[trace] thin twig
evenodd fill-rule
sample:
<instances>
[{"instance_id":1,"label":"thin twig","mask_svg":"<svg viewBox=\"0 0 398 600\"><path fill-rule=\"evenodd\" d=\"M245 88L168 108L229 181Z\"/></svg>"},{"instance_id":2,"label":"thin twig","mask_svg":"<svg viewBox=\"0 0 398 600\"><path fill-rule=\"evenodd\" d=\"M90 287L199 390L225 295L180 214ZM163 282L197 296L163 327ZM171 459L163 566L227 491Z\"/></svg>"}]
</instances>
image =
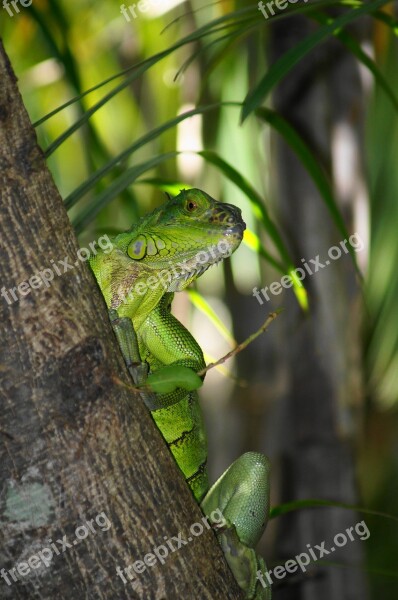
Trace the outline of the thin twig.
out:
<instances>
[{"instance_id":1,"label":"thin twig","mask_svg":"<svg viewBox=\"0 0 398 600\"><path fill-rule=\"evenodd\" d=\"M207 371L223 363L230 358L236 355L246 348L247 346L264 332L275 318L281 313L283 309L281 308L269 314L266 320L260 328L254 333L241 343L237 345L234 349L227 353L224 357L220 358L217 362L209 364L203 369L197 373L200 376L204 375Z\"/></svg>"},{"instance_id":2,"label":"thin twig","mask_svg":"<svg viewBox=\"0 0 398 600\"><path fill-rule=\"evenodd\" d=\"M141 392L143 389L143 387L140 387L129 384L127 384L124 382L118 377L112 373L111 375L111 379L115 384L123 387L129 390L136 392Z\"/></svg>"}]
</instances>

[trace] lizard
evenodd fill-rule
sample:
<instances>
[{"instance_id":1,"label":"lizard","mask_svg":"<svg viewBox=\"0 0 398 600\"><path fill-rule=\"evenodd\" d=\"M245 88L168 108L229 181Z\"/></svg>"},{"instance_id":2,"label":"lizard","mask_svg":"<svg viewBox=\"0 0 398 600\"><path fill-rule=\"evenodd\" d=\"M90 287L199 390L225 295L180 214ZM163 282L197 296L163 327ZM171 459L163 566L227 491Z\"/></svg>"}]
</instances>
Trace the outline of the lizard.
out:
<instances>
[{"instance_id":1,"label":"lizard","mask_svg":"<svg viewBox=\"0 0 398 600\"><path fill-rule=\"evenodd\" d=\"M170 367L186 367L198 374L205 366L202 350L192 335L171 313L171 305L174 293L184 289L211 266L231 255L241 243L246 225L242 219L241 211L233 205L217 201L201 189L181 190L179 194L143 217L128 230L111 238L112 248L110 252L99 250L89 258L90 265L107 305L112 323L126 363L138 384L150 383L152 376L166 373ZM258 573L267 574L264 560L253 550L264 531L269 513L269 460L258 452L247 452L235 461L210 488L207 470L207 439L197 391L178 386L167 393L157 394L141 394L153 418L202 510L209 517L214 510L219 509L224 517L222 525L213 522L213 527L235 578L248 599L271 600L271 586Z\"/></svg>"}]
</instances>

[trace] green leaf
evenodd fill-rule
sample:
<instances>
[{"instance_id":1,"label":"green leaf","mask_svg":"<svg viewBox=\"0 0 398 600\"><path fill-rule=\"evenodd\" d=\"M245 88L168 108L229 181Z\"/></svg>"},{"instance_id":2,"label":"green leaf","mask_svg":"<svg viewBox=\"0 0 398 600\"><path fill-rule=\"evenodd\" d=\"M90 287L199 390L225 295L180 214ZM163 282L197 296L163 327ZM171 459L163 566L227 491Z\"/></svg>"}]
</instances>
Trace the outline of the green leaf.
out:
<instances>
[{"instance_id":1,"label":"green leaf","mask_svg":"<svg viewBox=\"0 0 398 600\"><path fill-rule=\"evenodd\" d=\"M271 125L277 131L278 131L294 151L306 169L313 180L335 223L343 237L347 242L357 273L361 276L357 263L355 252L349 241L349 234L347 230L342 216L336 203L329 180L311 151L296 131L286 120L273 110L266 108L260 108L255 111L257 116Z\"/></svg>"},{"instance_id":2,"label":"green leaf","mask_svg":"<svg viewBox=\"0 0 398 600\"><path fill-rule=\"evenodd\" d=\"M235 42L236 39L243 37L243 34L256 27L258 27L258 21L252 17L243 19L237 24L235 23L230 23L231 27L235 27L235 29L213 40L207 44L204 44L194 51L184 62L178 70L175 76L175 80L188 69L189 65L200 57L201 54L209 53L209 49L223 41L226 40L230 42ZM249 24L244 27L245 23Z\"/></svg>"},{"instance_id":3,"label":"green leaf","mask_svg":"<svg viewBox=\"0 0 398 600\"><path fill-rule=\"evenodd\" d=\"M188 391L192 391L201 387L203 383L202 379L191 368L179 365L167 366L160 369L154 373L148 375L146 382L154 393L164 394L174 392L178 387Z\"/></svg>"},{"instance_id":4,"label":"green leaf","mask_svg":"<svg viewBox=\"0 0 398 600\"><path fill-rule=\"evenodd\" d=\"M275 506L270 511L270 518L274 518L281 515L297 510L321 507L336 507L371 515L378 516L392 520L398 523L398 517L384 512L370 509L355 505L330 500L318 499L303 499Z\"/></svg>"},{"instance_id":5,"label":"green leaf","mask_svg":"<svg viewBox=\"0 0 398 600\"><path fill-rule=\"evenodd\" d=\"M214 104L196 108L183 113L146 133L120 153L91 175L65 199L65 205L68 210L75 204L107 174L116 166L126 160L139 149L151 141L158 138L162 133L173 127L188 118L200 114L213 110L219 107L221 103Z\"/></svg>"},{"instance_id":6,"label":"green leaf","mask_svg":"<svg viewBox=\"0 0 398 600\"><path fill-rule=\"evenodd\" d=\"M392 103L395 110L398 110L398 99L387 80L380 71L377 66L370 56L367 55L362 49L359 43L347 32L343 30L335 33L335 35L358 60L369 70L380 87L386 94ZM315 20L323 24L332 22L330 18L323 14L322 13L311 15Z\"/></svg>"},{"instance_id":7,"label":"green leaf","mask_svg":"<svg viewBox=\"0 0 398 600\"><path fill-rule=\"evenodd\" d=\"M50 156L63 142L88 121L91 116L120 92L121 92L150 68L176 50L189 43L193 42L222 31L232 26L229 22L235 19L238 24L242 14L246 13L248 9L242 9L225 15L206 24L177 42L170 47L135 65L121 73L117 74L98 84L86 92L76 97L72 100L66 103L35 124L41 123L47 118L55 114L73 102L79 100L85 95L127 72L133 70L125 79L90 108L78 119L47 148L45 152L46 157ZM251 6L249 10L253 10Z\"/></svg>"},{"instance_id":8,"label":"green leaf","mask_svg":"<svg viewBox=\"0 0 398 600\"><path fill-rule=\"evenodd\" d=\"M243 104L241 116L241 123L254 111L260 106L275 85L307 54L319 44L325 41L330 35L334 35L342 28L362 15L367 14L389 2L389 0L373 0L351 10L333 20L333 22L318 29L312 34L306 36L304 39L289 50L271 66L267 72L254 89L249 92L246 97Z\"/></svg>"},{"instance_id":9,"label":"green leaf","mask_svg":"<svg viewBox=\"0 0 398 600\"><path fill-rule=\"evenodd\" d=\"M33 123L33 127L37 127L63 110L77 102L80 102L84 97L118 79L129 74L138 68L147 66L145 70L174 51L185 45L198 40L208 35L211 35L231 26L230 22L235 20L238 25L244 16L251 13L258 18L258 27L264 26L264 20L259 14L256 6L250 6L226 14L207 23L172 46L147 59L145 59L115 74L108 77L81 93L73 97L38 120ZM110 100L120 91L130 84L131 79L127 79L120 87L115 88L105 99L92 108L95 109L79 124L83 124L89 116ZM291 7L288 13L281 13L274 16L273 21L280 19L289 17L292 13L304 13L313 9L310 5L299 6ZM332 6L336 4L336 0L324 0L317 2L317 6ZM185 15L181 15L169 24L165 29L181 19ZM67 137L77 128L69 129ZM60 53L56 47L53 52L57 55ZM140 75L133 73L132 80ZM55 148L47 149L48 154ZM237 33L233 31L229 34L233 36ZM242 38L246 33L244 28Z\"/></svg>"},{"instance_id":10,"label":"green leaf","mask_svg":"<svg viewBox=\"0 0 398 600\"><path fill-rule=\"evenodd\" d=\"M389 27L390 27L393 34L398 37L398 21L392 16L386 12L377 10L378 11L374 11L373 16L385 24Z\"/></svg>"},{"instance_id":11,"label":"green leaf","mask_svg":"<svg viewBox=\"0 0 398 600\"><path fill-rule=\"evenodd\" d=\"M281 258L283 262L283 266L273 259L268 253L266 257L275 267L282 266L284 274L288 274L292 277L293 285L293 289L299 304L305 312L308 308L307 293L301 281L295 276L293 262L276 226L270 217L266 208L263 200L256 190L251 185L237 170L224 160L216 153L212 151L201 151L197 153L208 162L215 166L238 187L239 187L251 202L255 215L260 218L266 231L274 243L279 252Z\"/></svg>"},{"instance_id":12,"label":"green leaf","mask_svg":"<svg viewBox=\"0 0 398 600\"><path fill-rule=\"evenodd\" d=\"M125 171L118 177L102 192L98 195L94 197L86 208L80 212L76 218L72 222L76 232L79 233L90 223L99 212L104 207L119 194L123 191L142 174L165 161L175 157L177 154L175 151L157 156L141 164L133 166Z\"/></svg>"},{"instance_id":13,"label":"green leaf","mask_svg":"<svg viewBox=\"0 0 398 600\"><path fill-rule=\"evenodd\" d=\"M188 289L187 291L190 299L193 305L204 314L215 327L231 347L235 347L237 343L225 325L221 320L216 313L205 299L200 293L193 289Z\"/></svg>"},{"instance_id":14,"label":"green leaf","mask_svg":"<svg viewBox=\"0 0 398 600\"><path fill-rule=\"evenodd\" d=\"M154 177L152 178L141 178L139 181L140 185L143 184L147 184L165 192L173 196L178 195L182 189L190 189L194 187L180 180L163 179L159 177Z\"/></svg>"},{"instance_id":15,"label":"green leaf","mask_svg":"<svg viewBox=\"0 0 398 600\"><path fill-rule=\"evenodd\" d=\"M286 273L284 265L275 259L264 247L259 238L253 231L248 228L246 228L244 233L243 242L249 249L261 256L266 260L278 271L283 274Z\"/></svg>"}]
</instances>

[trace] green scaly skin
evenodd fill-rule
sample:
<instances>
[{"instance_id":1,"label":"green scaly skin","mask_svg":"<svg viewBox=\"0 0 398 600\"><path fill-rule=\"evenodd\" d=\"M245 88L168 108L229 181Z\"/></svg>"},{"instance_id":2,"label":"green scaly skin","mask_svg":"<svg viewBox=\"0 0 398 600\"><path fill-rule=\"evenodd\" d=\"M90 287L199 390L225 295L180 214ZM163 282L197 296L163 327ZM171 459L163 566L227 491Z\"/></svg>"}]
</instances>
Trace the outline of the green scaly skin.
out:
<instances>
[{"instance_id":1,"label":"green scaly skin","mask_svg":"<svg viewBox=\"0 0 398 600\"><path fill-rule=\"evenodd\" d=\"M183 191L177 196L144 217L129 230L112 239L113 248L109 253L99 252L90 258L90 264L109 309L122 321L132 323L131 334L119 333L118 338L127 364L133 360L134 348L152 373L177 365L189 367L198 372L205 367L202 350L191 334L170 312L171 303L175 292L183 290L208 268L231 254L240 245L245 227L240 210L233 205L217 202L203 191L192 189ZM263 588L255 576L259 568L264 575L266 568L264 562L253 550L265 528L269 511L269 463L265 456L255 453L246 453L234 462L209 490L207 470L207 440L197 393L178 388L174 392L158 395L146 404L194 495L206 515L220 508L225 520L224 524L214 523L214 527L228 562L239 584L245 590L247 599L269 600L271 596L270 588Z\"/></svg>"}]
</instances>

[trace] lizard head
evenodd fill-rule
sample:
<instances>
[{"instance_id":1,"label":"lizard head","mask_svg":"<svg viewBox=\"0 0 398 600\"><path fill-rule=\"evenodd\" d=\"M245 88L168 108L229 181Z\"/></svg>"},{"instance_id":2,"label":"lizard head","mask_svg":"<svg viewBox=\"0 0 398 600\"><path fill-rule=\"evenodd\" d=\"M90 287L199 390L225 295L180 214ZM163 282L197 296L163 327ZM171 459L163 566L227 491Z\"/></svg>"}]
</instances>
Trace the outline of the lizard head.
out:
<instances>
[{"instance_id":1,"label":"lizard head","mask_svg":"<svg viewBox=\"0 0 398 600\"><path fill-rule=\"evenodd\" d=\"M231 255L237 248L242 240L244 231L246 226L242 218L240 209L230 204L218 202L204 192L198 189L185 190L146 216L127 233L125 248L129 257L156 272L167 271L169 277L167 291L180 291L186 287L212 265Z\"/></svg>"}]
</instances>

